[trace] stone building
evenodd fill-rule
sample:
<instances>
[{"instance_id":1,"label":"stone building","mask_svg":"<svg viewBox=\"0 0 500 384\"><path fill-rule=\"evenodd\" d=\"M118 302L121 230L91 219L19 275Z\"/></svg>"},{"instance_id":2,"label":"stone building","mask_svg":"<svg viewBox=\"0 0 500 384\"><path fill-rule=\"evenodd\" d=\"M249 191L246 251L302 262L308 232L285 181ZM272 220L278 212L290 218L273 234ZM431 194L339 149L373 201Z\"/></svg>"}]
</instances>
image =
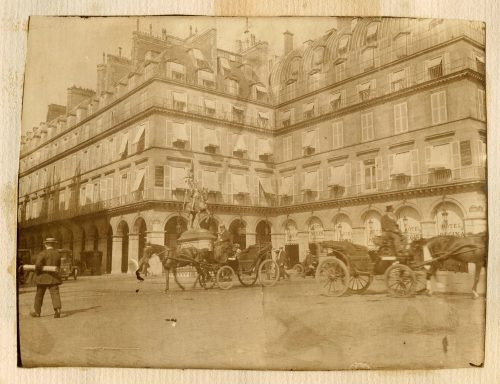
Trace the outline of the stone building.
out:
<instances>
[{"instance_id":1,"label":"stone building","mask_svg":"<svg viewBox=\"0 0 500 384\"><path fill-rule=\"evenodd\" d=\"M268 44L247 31L233 53L216 47L216 29L193 33L183 40L163 31L161 35L134 30L131 57L107 54L97 68L97 91L69 87L66 107L51 104L45 121L22 136L19 187L19 247L40 250L44 236L54 236L77 255L83 250L98 250L103 253L102 268L109 273L127 272L129 259L139 259L146 239L171 246L187 227L185 174L193 162L197 179L209 190L209 203L214 217L201 220L204 227L215 230L223 222L242 246L271 241L274 246L285 245L293 260L302 259L311 243L326 239L346 240L372 247L372 238L380 232L380 218L387 205L393 205L402 230L410 237L473 233L486 230L486 135L484 27L481 23L432 19L343 18L324 35L296 46L292 32L283 33L284 55L278 58L270 53Z\"/></svg>"}]
</instances>

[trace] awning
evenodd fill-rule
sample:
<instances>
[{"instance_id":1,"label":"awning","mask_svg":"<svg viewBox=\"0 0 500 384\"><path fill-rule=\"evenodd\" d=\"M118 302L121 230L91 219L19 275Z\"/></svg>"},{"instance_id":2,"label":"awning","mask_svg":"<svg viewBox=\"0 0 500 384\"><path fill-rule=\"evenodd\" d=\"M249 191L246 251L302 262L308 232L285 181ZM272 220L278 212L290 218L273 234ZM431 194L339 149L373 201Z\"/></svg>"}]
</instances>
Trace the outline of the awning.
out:
<instances>
[{"instance_id":1,"label":"awning","mask_svg":"<svg viewBox=\"0 0 500 384\"><path fill-rule=\"evenodd\" d=\"M369 37L376 34L377 32L378 27L378 23L373 23L369 25L367 29L367 37Z\"/></svg>"},{"instance_id":2,"label":"awning","mask_svg":"<svg viewBox=\"0 0 500 384\"><path fill-rule=\"evenodd\" d=\"M304 183L302 187L302 191L318 191L318 172L316 171L311 171L313 172L309 172L305 173L305 179Z\"/></svg>"},{"instance_id":3,"label":"awning","mask_svg":"<svg viewBox=\"0 0 500 384\"><path fill-rule=\"evenodd\" d=\"M358 88L359 92L361 92L365 91L370 90L371 86L371 82L365 82L367 83L360 84Z\"/></svg>"},{"instance_id":4,"label":"awning","mask_svg":"<svg viewBox=\"0 0 500 384\"><path fill-rule=\"evenodd\" d=\"M428 61L428 66L426 67L431 68L440 65L441 65L442 61L442 57L438 57L440 58L431 59L433 60Z\"/></svg>"},{"instance_id":5,"label":"awning","mask_svg":"<svg viewBox=\"0 0 500 384\"><path fill-rule=\"evenodd\" d=\"M233 193L236 194L249 194L249 191L245 175L237 174L232 174L232 183Z\"/></svg>"},{"instance_id":6,"label":"awning","mask_svg":"<svg viewBox=\"0 0 500 384\"><path fill-rule=\"evenodd\" d=\"M238 110L236 111L243 112L244 110L244 108L240 106L236 105L234 105L232 106L233 110Z\"/></svg>"},{"instance_id":7,"label":"awning","mask_svg":"<svg viewBox=\"0 0 500 384\"><path fill-rule=\"evenodd\" d=\"M188 134L187 131L187 127L185 123L177 123L175 122L172 124L173 142L188 142L189 140Z\"/></svg>"},{"instance_id":8,"label":"awning","mask_svg":"<svg viewBox=\"0 0 500 384\"><path fill-rule=\"evenodd\" d=\"M451 169L451 153L449 144L445 144L443 145L439 145L432 147L431 154L431 158L428 164L428 168L432 168L436 169L438 168Z\"/></svg>"},{"instance_id":9,"label":"awning","mask_svg":"<svg viewBox=\"0 0 500 384\"><path fill-rule=\"evenodd\" d=\"M218 176L216 171L212 171L204 170L202 174L202 186L211 192L220 192L220 187L218 181Z\"/></svg>"},{"instance_id":10,"label":"awning","mask_svg":"<svg viewBox=\"0 0 500 384\"><path fill-rule=\"evenodd\" d=\"M247 152L247 146L243 135L238 135L237 138L233 151L234 152Z\"/></svg>"},{"instance_id":11,"label":"awning","mask_svg":"<svg viewBox=\"0 0 500 384\"><path fill-rule=\"evenodd\" d=\"M204 61L205 59L203 53L198 49L193 49L193 54L196 60L200 60Z\"/></svg>"},{"instance_id":12,"label":"awning","mask_svg":"<svg viewBox=\"0 0 500 384\"><path fill-rule=\"evenodd\" d=\"M311 102L304 105L304 112L309 112L313 110L315 105L315 103L313 102Z\"/></svg>"},{"instance_id":13,"label":"awning","mask_svg":"<svg viewBox=\"0 0 500 384\"><path fill-rule=\"evenodd\" d=\"M258 112L258 116L262 119L269 120L269 116L267 112Z\"/></svg>"},{"instance_id":14,"label":"awning","mask_svg":"<svg viewBox=\"0 0 500 384\"><path fill-rule=\"evenodd\" d=\"M221 67L224 69L230 70L231 68L228 59L223 57L220 57L219 59Z\"/></svg>"},{"instance_id":15,"label":"awning","mask_svg":"<svg viewBox=\"0 0 500 384\"><path fill-rule=\"evenodd\" d=\"M392 82L395 82L400 81L405 79L405 76L406 72L404 69L393 73L392 76Z\"/></svg>"},{"instance_id":16,"label":"awning","mask_svg":"<svg viewBox=\"0 0 500 384\"><path fill-rule=\"evenodd\" d=\"M310 130L312 131L305 132L303 135L303 139L302 148L315 148L316 146L316 131L314 130Z\"/></svg>"},{"instance_id":17,"label":"awning","mask_svg":"<svg viewBox=\"0 0 500 384\"><path fill-rule=\"evenodd\" d=\"M280 187L279 194L282 196L292 196L293 194L293 176L290 176L283 178Z\"/></svg>"},{"instance_id":18,"label":"awning","mask_svg":"<svg viewBox=\"0 0 500 384\"><path fill-rule=\"evenodd\" d=\"M261 187L266 194L275 194L275 191L273 187L272 180L271 178L262 178L258 180Z\"/></svg>"},{"instance_id":19,"label":"awning","mask_svg":"<svg viewBox=\"0 0 500 384\"><path fill-rule=\"evenodd\" d=\"M342 166L337 166L330 169L331 170L330 175L330 179L328 183L329 186L341 186L341 187L345 186L345 168L342 164Z\"/></svg>"},{"instance_id":20,"label":"awning","mask_svg":"<svg viewBox=\"0 0 500 384\"><path fill-rule=\"evenodd\" d=\"M186 174L186 169L181 167L172 167L170 168L171 174L170 173L171 181L171 189L174 190L183 189L187 189L186 183L185 182Z\"/></svg>"},{"instance_id":21,"label":"awning","mask_svg":"<svg viewBox=\"0 0 500 384\"><path fill-rule=\"evenodd\" d=\"M215 110L216 109L215 105L215 101L207 99L204 99L204 104L207 109Z\"/></svg>"},{"instance_id":22,"label":"awning","mask_svg":"<svg viewBox=\"0 0 500 384\"><path fill-rule=\"evenodd\" d=\"M330 103L333 103L338 101L341 100L341 92L337 92L339 93L331 94L330 97Z\"/></svg>"},{"instance_id":23,"label":"awning","mask_svg":"<svg viewBox=\"0 0 500 384\"><path fill-rule=\"evenodd\" d=\"M177 72L178 73L185 74L185 67L184 65L173 62L170 62L169 64L171 71Z\"/></svg>"},{"instance_id":24,"label":"awning","mask_svg":"<svg viewBox=\"0 0 500 384\"><path fill-rule=\"evenodd\" d=\"M187 93L183 93L173 92L173 99L175 102L179 102L182 103L187 104Z\"/></svg>"},{"instance_id":25,"label":"awning","mask_svg":"<svg viewBox=\"0 0 500 384\"><path fill-rule=\"evenodd\" d=\"M263 86L259 85L256 85L255 87L258 92L264 93L268 93L267 89Z\"/></svg>"},{"instance_id":26,"label":"awning","mask_svg":"<svg viewBox=\"0 0 500 384\"><path fill-rule=\"evenodd\" d=\"M258 142L258 155L261 156L269 156L273 154L273 150L271 146L270 141L267 139L259 139Z\"/></svg>"},{"instance_id":27,"label":"awning","mask_svg":"<svg viewBox=\"0 0 500 384\"><path fill-rule=\"evenodd\" d=\"M407 176L411 175L411 161L410 152L405 152L403 153L399 153L394 156L392 169L390 170L390 174L391 176L400 175L407 175Z\"/></svg>"},{"instance_id":28,"label":"awning","mask_svg":"<svg viewBox=\"0 0 500 384\"><path fill-rule=\"evenodd\" d=\"M140 125L138 130L133 141L133 144L137 144L141 139L145 132L145 125L143 124L141 125Z\"/></svg>"},{"instance_id":29,"label":"awning","mask_svg":"<svg viewBox=\"0 0 500 384\"><path fill-rule=\"evenodd\" d=\"M136 178L135 178L132 190L132 192L138 191L140 187L143 182L145 173L145 169L141 169L137 171L137 173Z\"/></svg>"},{"instance_id":30,"label":"awning","mask_svg":"<svg viewBox=\"0 0 500 384\"><path fill-rule=\"evenodd\" d=\"M204 141L205 147L211 146L218 147L219 143L216 131L214 129L210 129L206 128L204 132Z\"/></svg>"},{"instance_id":31,"label":"awning","mask_svg":"<svg viewBox=\"0 0 500 384\"><path fill-rule=\"evenodd\" d=\"M119 150L119 154L122 155L127 150L128 144L128 138L129 140L128 134L127 134L123 136L122 139Z\"/></svg>"},{"instance_id":32,"label":"awning","mask_svg":"<svg viewBox=\"0 0 500 384\"><path fill-rule=\"evenodd\" d=\"M199 72L198 70L198 75L199 79L208 81L213 82L215 78L213 73L206 71L204 71L200 70Z\"/></svg>"}]
</instances>

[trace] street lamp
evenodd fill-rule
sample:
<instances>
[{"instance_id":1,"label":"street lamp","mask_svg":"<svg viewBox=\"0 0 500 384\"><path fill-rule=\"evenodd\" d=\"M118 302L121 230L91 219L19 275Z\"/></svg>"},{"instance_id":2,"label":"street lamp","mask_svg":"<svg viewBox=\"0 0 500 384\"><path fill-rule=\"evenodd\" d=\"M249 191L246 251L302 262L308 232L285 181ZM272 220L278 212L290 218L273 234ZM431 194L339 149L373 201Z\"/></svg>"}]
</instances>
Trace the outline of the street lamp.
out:
<instances>
[{"instance_id":1,"label":"street lamp","mask_svg":"<svg viewBox=\"0 0 500 384\"><path fill-rule=\"evenodd\" d=\"M445 207L443 207L443 209L441 213L443 221L442 228L443 229L444 229L445 234L447 233L448 223L448 213Z\"/></svg>"},{"instance_id":2,"label":"street lamp","mask_svg":"<svg viewBox=\"0 0 500 384\"><path fill-rule=\"evenodd\" d=\"M407 233L408 231L408 219L405 215L403 218L404 232Z\"/></svg>"}]
</instances>

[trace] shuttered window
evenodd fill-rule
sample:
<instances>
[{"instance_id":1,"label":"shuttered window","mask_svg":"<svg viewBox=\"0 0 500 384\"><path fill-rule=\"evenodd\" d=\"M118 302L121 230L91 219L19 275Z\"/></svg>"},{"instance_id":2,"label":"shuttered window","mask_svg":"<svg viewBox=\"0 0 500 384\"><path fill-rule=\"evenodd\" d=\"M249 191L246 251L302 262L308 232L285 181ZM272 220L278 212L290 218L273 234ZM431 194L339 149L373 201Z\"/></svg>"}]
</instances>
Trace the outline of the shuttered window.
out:
<instances>
[{"instance_id":1,"label":"shuttered window","mask_svg":"<svg viewBox=\"0 0 500 384\"><path fill-rule=\"evenodd\" d=\"M369 112L361 115L362 140L363 141L369 141L374 139L373 117L373 113Z\"/></svg>"},{"instance_id":2,"label":"shuttered window","mask_svg":"<svg viewBox=\"0 0 500 384\"><path fill-rule=\"evenodd\" d=\"M164 187L165 182L164 181L165 179L164 174L165 176L164 167L162 166L155 166L155 179L154 183L155 187Z\"/></svg>"},{"instance_id":3,"label":"shuttered window","mask_svg":"<svg viewBox=\"0 0 500 384\"><path fill-rule=\"evenodd\" d=\"M434 124L440 124L446 122L447 118L446 95L445 91L442 91L431 94L431 100L432 122Z\"/></svg>"},{"instance_id":4,"label":"shuttered window","mask_svg":"<svg viewBox=\"0 0 500 384\"><path fill-rule=\"evenodd\" d=\"M408 131L407 105L407 103L406 102L394 105L394 116L395 134L406 132Z\"/></svg>"}]
</instances>

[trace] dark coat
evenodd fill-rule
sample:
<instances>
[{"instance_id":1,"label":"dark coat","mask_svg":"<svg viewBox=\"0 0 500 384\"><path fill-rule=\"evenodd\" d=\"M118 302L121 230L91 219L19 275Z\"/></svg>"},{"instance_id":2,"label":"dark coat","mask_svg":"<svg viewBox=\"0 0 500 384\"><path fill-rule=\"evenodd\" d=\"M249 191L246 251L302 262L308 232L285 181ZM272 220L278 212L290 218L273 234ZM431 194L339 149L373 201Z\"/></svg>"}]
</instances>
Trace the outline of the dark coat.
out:
<instances>
[{"instance_id":1,"label":"dark coat","mask_svg":"<svg viewBox=\"0 0 500 384\"><path fill-rule=\"evenodd\" d=\"M42 266L53 266L60 267L61 263L61 255L57 250L53 249L46 249L38 254L35 265L35 269L36 273L35 278L35 283L38 285L57 285L62 283L62 281L59 272L46 272L42 271Z\"/></svg>"},{"instance_id":2,"label":"dark coat","mask_svg":"<svg viewBox=\"0 0 500 384\"><path fill-rule=\"evenodd\" d=\"M397 225L397 220L394 214L384 214L381 219L381 227L382 231L387 232L389 232L400 233L400 229L398 223Z\"/></svg>"}]
</instances>

